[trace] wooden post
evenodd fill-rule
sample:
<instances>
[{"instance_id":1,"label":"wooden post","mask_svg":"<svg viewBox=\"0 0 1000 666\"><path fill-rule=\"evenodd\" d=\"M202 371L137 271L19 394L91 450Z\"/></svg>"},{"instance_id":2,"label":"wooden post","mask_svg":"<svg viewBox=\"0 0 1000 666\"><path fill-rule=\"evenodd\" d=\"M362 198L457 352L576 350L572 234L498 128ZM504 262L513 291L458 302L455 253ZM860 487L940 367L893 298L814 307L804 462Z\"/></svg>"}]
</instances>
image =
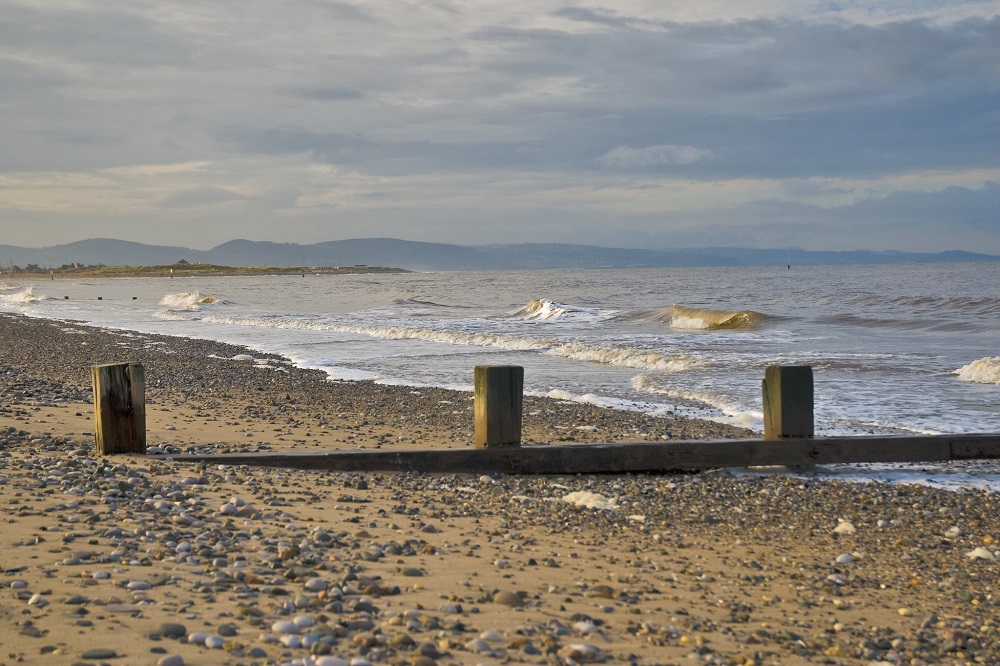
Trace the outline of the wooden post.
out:
<instances>
[{"instance_id":1,"label":"wooden post","mask_svg":"<svg viewBox=\"0 0 1000 666\"><path fill-rule=\"evenodd\" d=\"M120 453L131 453L146 454L146 432L144 386L144 370L143 365L136 363L98 365L92 367L95 416L95 431L97 455L106 455Z\"/></svg>"},{"instance_id":2,"label":"wooden post","mask_svg":"<svg viewBox=\"0 0 1000 666\"><path fill-rule=\"evenodd\" d=\"M794 437L814 437L813 396L813 376L811 366L768 366L765 372L765 377L762 383L764 419L764 438L769 440Z\"/></svg>"},{"instance_id":3,"label":"wooden post","mask_svg":"<svg viewBox=\"0 0 1000 666\"><path fill-rule=\"evenodd\" d=\"M476 448L484 448L504 446L520 446L521 440L523 386L524 369L520 366L486 366L480 365L475 367L474 411L475 421L474 444Z\"/></svg>"}]
</instances>

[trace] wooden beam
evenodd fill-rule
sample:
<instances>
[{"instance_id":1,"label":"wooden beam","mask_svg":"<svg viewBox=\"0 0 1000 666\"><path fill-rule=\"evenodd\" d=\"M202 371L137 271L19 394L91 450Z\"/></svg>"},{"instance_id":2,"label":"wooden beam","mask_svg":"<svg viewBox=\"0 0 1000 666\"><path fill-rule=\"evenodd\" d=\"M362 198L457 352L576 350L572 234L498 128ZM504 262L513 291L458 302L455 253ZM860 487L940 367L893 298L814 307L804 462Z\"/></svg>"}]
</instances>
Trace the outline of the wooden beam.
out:
<instances>
[{"instance_id":1,"label":"wooden beam","mask_svg":"<svg viewBox=\"0 0 1000 666\"><path fill-rule=\"evenodd\" d=\"M97 455L124 453L146 453L146 428L143 365L136 363L92 365L92 377L95 417L95 435Z\"/></svg>"},{"instance_id":2,"label":"wooden beam","mask_svg":"<svg viewBox=\"0 0 1000 666\"><path fill-rule=\"evenodd\" d=\"M810 437L814 436L813 389L813 375L811 366L768 366L765 371L765 377L762 383L764 422L764 439L772 439Z\"/></svg>"},{"instance_id":3,"label":"wooden beam","mask_svg":"<svg viewBox=\"0 0 1000 666\"><path fill-rule=\"evenodd\" d=\"M494 366L476 365L474 371L474 446L479 449L502 446L520 446L521 442L524 368L520 366Z\"/></svg>"},{"instance_id":4,"label":"wooden beam","mask_svg":"<svg viewBox=\"0 0 1000 666\"><path fill-rule=\"evenodd\" d=\"M758 439L579 445L561 445L397 451L344 450L323 452L276 452L171 456L174 461L216 464L262 466L318 470L361 472L380 471L439 473L578 474L585 473L665 472L724 467L783 466L869 462L924 462L979 458L1000 458L1000 434L972 434L967 435L913 436L886 437L800 438L773 441Z\"/></svg>"}]
</instances>

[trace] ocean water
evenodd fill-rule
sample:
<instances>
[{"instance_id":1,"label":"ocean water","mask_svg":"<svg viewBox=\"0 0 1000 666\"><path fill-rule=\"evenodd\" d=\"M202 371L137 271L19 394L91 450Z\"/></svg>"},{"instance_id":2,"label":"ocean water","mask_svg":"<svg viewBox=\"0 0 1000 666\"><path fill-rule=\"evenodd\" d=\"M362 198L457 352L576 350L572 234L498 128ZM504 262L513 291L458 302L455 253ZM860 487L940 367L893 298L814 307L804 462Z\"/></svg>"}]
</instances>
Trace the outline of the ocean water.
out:
<instances>
[{"instance_id":1,"label":"ocean water","mask_svg":"<svg viewBox=\"0 0 1000 666\"><path fill-rule=\"evenodd\" d=\"M611 270L597 269L536 271L234 277L85 279L25 282L0 274L0 310L48 318L82 320L103 327L220 340L286 356L298 366L321 369L336 379L364 379L415 386L428 385L471 390L475 364L524 365L526 392L653 414L676 413L762 430L761 380L768 364L806 364L814 367L816 432L823 435L1000 432L1000 263L869 265Z\"/></svg>"}]
</instances>

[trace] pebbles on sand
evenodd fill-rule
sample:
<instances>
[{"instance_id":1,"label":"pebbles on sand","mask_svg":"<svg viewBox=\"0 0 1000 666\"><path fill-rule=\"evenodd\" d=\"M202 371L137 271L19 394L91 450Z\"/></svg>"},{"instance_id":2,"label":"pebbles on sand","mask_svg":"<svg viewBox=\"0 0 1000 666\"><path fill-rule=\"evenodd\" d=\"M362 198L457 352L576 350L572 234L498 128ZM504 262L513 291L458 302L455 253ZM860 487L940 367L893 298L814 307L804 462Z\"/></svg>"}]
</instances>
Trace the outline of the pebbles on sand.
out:
<instances>
[{"instance_id":1,"label":"pebbles on sand","mask_svg":"<svg viewBox=\"0 0 1000 666\"><path fill-rule=\"evenodd\" d=\"M15 425L0 426L0 502L5 507L0 585L9 614L0 616L0 648L7 659L29 663L57 652L71 659L170 666L225 661L324 666L495 662L569 664L600 663L1000 663L1000 567L996 566L1000 521L994 496L971 490L954 493L919 487L862 486L789 477L706 473L677 476L620 475L567 477L346 474L173 463L169 451L215 447L182 439L193 427L275 433L271 443L322 427L376 445L375 427L415 431L453 430L461 440L466 416L439 408L442 399L463 406L461 395L359 383L341 387L305 371L278 373L230 360L243 351L204 341L128 338L66 323L78 333L53 332L47 322L24 322L26 334L0 314L0 340L27 334L38 343L31 354L0 347L0 417ZM85 336L95 349L126 350L150 365L150 398L188 415L154 456L97 458L80 436L53 435L45 422L88 409L91 356L77 342ZM601 436L660 427L649 418L539 400L535 428L599 421Z\"/></svg>"}]
</instances>

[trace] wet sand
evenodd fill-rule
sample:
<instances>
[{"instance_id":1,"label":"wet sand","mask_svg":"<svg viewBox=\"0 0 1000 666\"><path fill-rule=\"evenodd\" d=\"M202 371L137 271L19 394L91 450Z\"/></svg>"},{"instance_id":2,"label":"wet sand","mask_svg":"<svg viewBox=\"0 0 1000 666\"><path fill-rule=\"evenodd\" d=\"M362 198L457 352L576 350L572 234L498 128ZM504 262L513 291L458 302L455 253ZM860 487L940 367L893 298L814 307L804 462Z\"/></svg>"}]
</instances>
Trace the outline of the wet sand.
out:
<instances>
[{"instance_id":1,"label":"wet sand","mask_svg":"<svg viewBox=\"0 0 1000 666\"><path fill-rule=\"evenodd\" d=\"M322 373L291 368L283 359L213 342L109 332L69 323L0 315L0 557L0 663L61 664L382 664L572 663L713 664L1000 663L997 544L1000 533L996 497L987 493L804 480L779 474L759 477L716 470L684 475L502 476L347 474L176 463L168 455L177 452L469 446L472 438L472 394L327 380ZM738 429L701 421L658 419L547 399L525 398L525 444L744 436ZM139 361L146 366L149 445L162 455L95 457L91 427L90 365Z\"/></svg>"}]
</instances>

